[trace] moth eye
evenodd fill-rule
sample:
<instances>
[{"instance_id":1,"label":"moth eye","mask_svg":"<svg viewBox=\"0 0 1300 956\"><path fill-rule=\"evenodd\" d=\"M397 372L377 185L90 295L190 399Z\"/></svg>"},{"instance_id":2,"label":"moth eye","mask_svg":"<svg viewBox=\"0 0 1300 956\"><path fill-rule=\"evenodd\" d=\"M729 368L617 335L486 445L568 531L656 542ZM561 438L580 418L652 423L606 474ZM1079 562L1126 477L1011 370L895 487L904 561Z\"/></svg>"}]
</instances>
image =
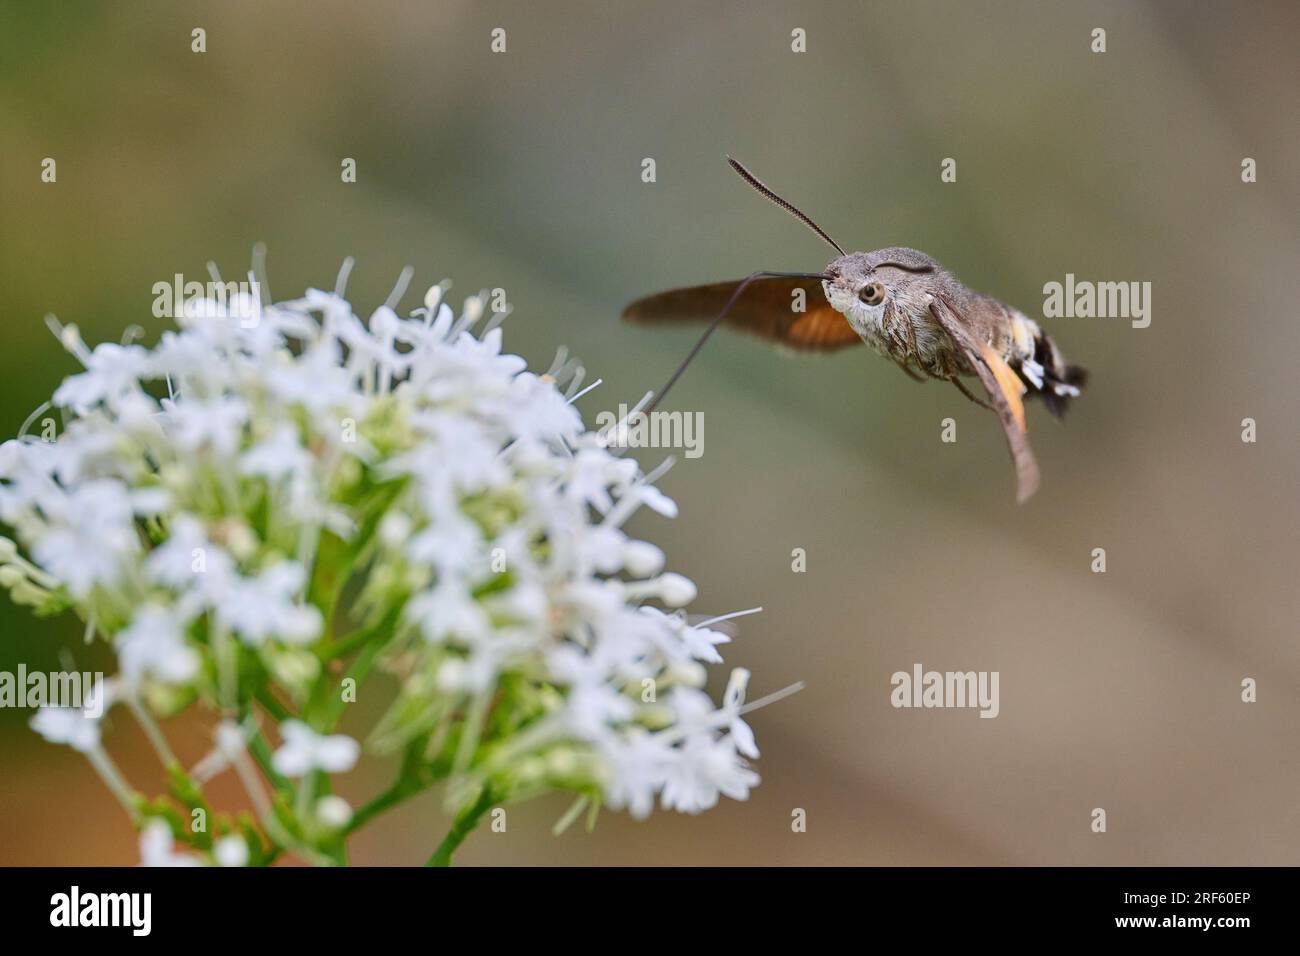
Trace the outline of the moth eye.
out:
<instances>
[{"instance_id":1,"label":"moth eye","mask_svg":"<svg viewBox=\"0 0 1300 956\"><path fill-rule=\"evenodd\" d=\"M872 306L878 305L884 300L885 294L885 290L883 284L879 282L871 282L864 286L859 292L859 298L866 304Z\"/></svg>"}]
</instances>

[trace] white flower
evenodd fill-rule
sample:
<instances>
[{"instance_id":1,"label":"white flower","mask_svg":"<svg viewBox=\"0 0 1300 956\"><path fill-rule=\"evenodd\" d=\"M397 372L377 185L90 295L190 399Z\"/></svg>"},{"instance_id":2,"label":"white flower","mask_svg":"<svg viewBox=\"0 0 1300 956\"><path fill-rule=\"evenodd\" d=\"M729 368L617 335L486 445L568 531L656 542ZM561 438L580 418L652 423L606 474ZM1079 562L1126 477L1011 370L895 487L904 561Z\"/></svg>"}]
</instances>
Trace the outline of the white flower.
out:
<instances>
[{"instance_id":1,"label":"white flower","mask_svg":"<svg viewBox=\"0 0 1300 956\"><path fill-rule=\"evenodd\" d=\"M217 747L191 771L199 783L233 764L245 777L255 727L244 707L263 692L293 710L318 703L362 651L354 635L399 682L397 699L374 735L393 750L427 740L426 760L450 760L454 794L481 783L529 795L540 786L563 786L643 817L657 804L694 814L726 795L743 800L758 778L745 762L759 753L743 714L744 678L734 678L720 708L699 688L728 636L670 611L694 601L696 585L667 569L663 550L622 530L640 509L673 518L678 506L654 484L670 462L647 475L602 434L586 430L575 403L583 372L565 352L540 376L504 350L500 327L474 334L487 304L472 296L457 317L437 286L408 317L384 304L363 321L340 293L312 289L288 302L190 300L156 345L86 347L73 327L55 329L86 369L60 385L53 398L67 424L52 443L27 437L0 445L0 514L21 547L2 561L1 581L21 603L56 609L71 604L93 634L110 633L133 712L192 700L222 709ZM285 776L348 771L358 759L359 743L285 718L272 764ZM44 736L100 756L100 722L75 711L41 711L31 725ZM345 804L326 796L296 809L331 827L345 826ZM141 836L146 858L171 859L171 837L155 829ZM236 842L218 841L212 857L226 865L241 859Z\"/></svg>"},{"instance_id":2,"label":"white flower","mask_svg":"<svg viewBox=\"0 0 1300 956\"><path fill-rule=\"evenodd\" d=\"M312 459L300 442L297 429L290 424L279 425L270 437L254 446L240 457L241 471L247 474L258 475L277 481L289 476L308 472L312 464Z\"/></svg>"},{"instance_id":3,"label":"white flower","mask_svg":"<svg viewBox=\"0 0 1300 956\"><path fill-rule=\"evenodd\" d=\"M480 527L449 504L443 508L430 509L437 517L411 538L405 547L406 555L416 563L430 565L442 576L460 576L474 570L474 565L483 554L483 535Z\"/></svg>"},{"instance_id":4,"label":"white flower","mask_svg":"<svg viewBox=\"0 0 1300 956\"><path fill-rule=\"evenodd\" d=\"M111 585L119 579L139 546L128 488L119 482L110 480L93 480L63 493L52 493L43 499L41 507L50 521L49 526L33 545L33 555L43 568L64 582L75 597L86 597L95 585Z\"/></svg>"},{"instance_id":5,"label":"white flower","mask_svg":"<svg viewBox=\"0 0 1300 956\"><path fill-rule=\"evenodd\" d=\"M676 757L669 766L662 794L662 803L665 808L695 814L715 806L720 794L739 800L746 799L750 789L759 783L758 775L746 767L729 736L717 741L708 735L693 735L676 752Z\"/></svg>"},{"instance_id":6,"label":"white flower","mask_svg":"<svg viewBox=\"0 0 1300 956\"><path fill-rule=\"evenodd\" d=\"M481 423L470 417L438 411L416 413L411 422L425 439L416 451L397 459L394 463L395 470L403 470L428 484L430 493L441 495L449 493L472 493L487 488L498 487L510 478L510 471L500 457L501 439L482 427ZM435 499L425 499L433 502L429 509L434 510L439 502Z\"/></svg>"},{"instance_id":7,"label":"white flower","mask_svg":"<svg viewBox=\"0 0 1300 956\"><path fill-rule=\"evenodd\" d=\"M319 635L322 624L321 614L315 607L299 603L297 597L305 582L305 573L301 566L292 562L282 562L268 568L255 577L236 577L227 582L227 589L216 606L216 615L246 642L255 645L272 638L295 644L309 643Z\"/></svg>"},{"instance_id":8,"label":"white flower","mask_svg":"<svg viewBox=\"0 0 1300 956\"><path fill-rule=\"evenodd\" d=\"M646 818L653 809L656 795L664 788L669 768L676 761L676 750L659 735L651 734L640 728L634 728L616 743L611 740L606 742L605 756L611 771L606 784L606 798L613 809L627 809L636 819Z\"/></svg>"},{"instance_id":9,"label":"white flower","mask_svg":"<svg viewBox=\"0 0 1300 956\"><path fill-rule=\"evenodd\" d=\"M684 576L674 573L662 574L657 580L658 595L667 606L676 608L685 606L693 601L696 597L698 592L694 583Z\"/></svg>"},{"instance_id":10,"label":"white flower","mask_svg":"<svg viewBox=\"0 0 1300 956\"><path fill-rule=\"evenodd\" d=\"M338 420L348 415L356 416L364 407L364 398L356 392L352 376L340 365L340 350L336 341L325 339L308 347L296 361L285 360L276 362L274 374L267 375L265 383L273 397L287 407L301 407L317 422L327 422L337 427Z\"/></svg>"},{"instance_id":11,"label":"white flower","mask_svg":"<svg viewBox=\"0 0 1300 956\"><path fill-rule=\"evenodd\" d=\"M179 591L213 589L212 597L220 598L234 569L234 562L228 554L209 540L200 521L189 514L179 514L172 520L168 539L151 553L145 563L146 572L156 581Z\"/></svg>"},{"instance_id":12,"label":"white flower","mask_svg":"<svg viewBox=\"0 0 1300 956\"><path fill-rule=\"evenodd\" d=\"M719 664L723 659L716 649L718 645L729 643L731 638L721 631L698 625L691 626L679 615L667 615L655 608L645 607L640 609L641 613L661 621L663 626L673 631L674 639L661 644L665 654L675 659L692 659Z\"/></svg>"},{"instance_id":13,"label":"white flower","mask_svg":"<svg viewBox=\"0 0 1300 956\"><path fill-rule=\"evenodd\" d=\"M573 645L567 645L551 652L547 659L549 671L556 679L569 684L570 690L566 710L566 720L573 733L584 740L597 740L610 733L610 726L626 723L635 716L634 700L607 682L611 663L600 653L585 654Z\"/></svg>"},{"instance_id":14,"label":"white flower","mask_svg":"<svg viewBox=\"0 0 1300 956\"><path fill-rule=\"evenodd\" d=\"M232 720L226 719L217 725L214 732L215 747L205 755L190 771L192 778L201 784L222 772L242 757L246 749L245 731Z\"/></svg>"},{"instance_id":15,"label":"white flower","mask_svg":"<svg viewBox=\"0 0 1300 956\"><path fill-rule=\"evenodd\" d=\"M649 542L628 540L623 544L621 560L624 567L634 576L649 576L659 573L663 568L666 558L664 553L661 549Z\"/></svg>"},{"instance_id":16,"label":"white flower","mask_svg":"<svg viewBox=\"0 0 1300 956\"><path fill-rule=\"evenodd\" d=\"M347 825L353 817L353 811L347 801L336 795L332 794L321 798L316 805L316 816L323 823L330 827L339 828Z\"/></svg>"},{"instance_id":17,"label":"white flower","mask_svg":"<svg viewBox=\"0 0 1300 956\"><path fill-rule=\"evenodd\" d=\"M52 743L65 744L80 752L88 752L100 746L100 721L81 708L44 706L39 709L30 722L31 728Z\"/></svg>"},{"instance_id":18,"label":"white flower","mask_svg":"<svg viewBox=\"0 0 1300 956\"><path fill-rule=\"evenodd\" d=\"M241 867L247 865L249 858L249 851L247 843L243 837L232 834L216 840L213 846L213 856L218 865L225 867Z\"/></svg>"},{"instance_id":19,"label":"white flower","mask_svg":"<svg viewBox=\"0 0 1300 956\"><path fill-rule=\"evenodd\" d=\"M192 855L176 852L171 827L164 821L154 817L141 830L139 841L142 867L191 867L200 866L201 862Z\"/></svg>"},{"instance_id":20,"label":"white flower","mask_svg":"<svg viewBox=\"0 0 1300 956\"><path fill-rule=\"evenodd\" d=\"M150 604L139 609L129 626L117 634L118 650L122 674L129 686L133 685L147 675L167 683L183 683L195 675L199 666L199 657L195 650L186 644L181 624L174 612L157 605Z\"/></svg>"},{"instance_id":21,"label":"white flower","mask_svg":"<svg viewBox=\"0 0 1300 956\"><path fill-rule=\"evenodd\" d=\"M724 710L730 717L727 724L730 740L740 754L746 757L757 758L759 753L754 735L748 724L741 719L742 707L745 700L745 693L750 675L748 669L738 668L733 671L724 694Z\"/></svg>"},{"instance_id":22,"label":"white flower","mask_svg":"<svg viewBox=\"0 0 1300 956\"><path fill-rule=\"evenodd\" d=\"M214 734L218 753L226 760L235 760L246 748L245 733L240 726L229 720L224 720L217 728Z\"/></svg>"},{"instance_id":23,"label":"white flower","mask_svg":"<svg viewBox=\"0 0 1300 956\"><path fill-rule=\"evenodd\" d=\"M630 501L642 503L658 514L668 517L677 517L678 510L675 502L653 485L642 483L638 483L629 489L625 497Z\"/></svg>"},{"instance_id":24,"label":"white flower","mask_svg":"<svg viewBox=\"0 0 1300 956\"><path fill-rule=\"evenodd\" d=\"M344 735L320 735L305 724L296 720L288 720L281 724L280 729L284 743L273 754L272 763L277 772L290 777L300 777L314 770L322 770L329 773L345 772L353 767L359 755L360 747L357 741Z\"/></svg>"},{"instance_id":25,"label":"white flower","mask_svg":"<svg viewBox=\"0 0 1300 956\"><path fill-rule=\"evenodd\" d=\"M86 371L69 377L54 393L54 404L70 408L80 414L84 414L101 402L115 403L139 386L140 378L147 374L149 358L147 350L139 346L121 346L105 342L95 347L86 360Z\"/></svg>"},{"instance_id":26,"label":"white flower","mask_svg":"<svg viewBox=\"0 0 1300 956\"><path fill-rule=\"evenodd\" d=\"M484 638L491 630L491 621L482 606L474 600L469 589L463 581L448 578L427 592L415 596L407 606L407 618L419 623L422 633L431 643L454 639L467 643Z\"/></svg>"},{"instance_id":27,"label":"white flower","mask_svg":"<svg viewBox=\"0 0 1300 956\"><path fill-rule=\"evenodd\" d=\"M552 443L558 436L574 442L582 431L582 419L578 412L553 385L527 372L518 375L511 384L510 392L501 404L507 406L502 409L514 438L521 442L546 445Z\"/></svg>"},{"instance_id":28,"label":"white flower","mask_svg":"<svg viewBox=\"0 0 1300 956\"><path fill-rule=\"evenodd\" d=\"M205 448L219 455L231 455L241 443L244 426L249 416L248 405L241 399L230 397L209 400L194 398L177 402L165 403L166 427L180 449L190 453Z\"/></svg>"},{"instance_id":29,"label":"white flower","mask_svg":"<svg viewBox=\"0 0 1300 956\"><path fill-rule=\"evenodd\" d=\"M631 481L637 470L635 460L615 458L602 448L594 447L580 448L572 460L565 484L565 495L571 500L588 504L603 514L611 508L613 502L609 489L611 485L622 485Z\"/></svg>"},{"instance_id":30,"label":"white flower","mask_svg":"<svg viewBox=\"0 0 1300 956\"><path fill-rule=\"evenodd\" d=\"M65 744L80 752L86 753L99 749L101 734L100 724L104 715L117 699L120 689L114 677L97 683L82 696L82 708L42 706L29 722L32 729L53 743Z\"/></svg>"}]
</instances>

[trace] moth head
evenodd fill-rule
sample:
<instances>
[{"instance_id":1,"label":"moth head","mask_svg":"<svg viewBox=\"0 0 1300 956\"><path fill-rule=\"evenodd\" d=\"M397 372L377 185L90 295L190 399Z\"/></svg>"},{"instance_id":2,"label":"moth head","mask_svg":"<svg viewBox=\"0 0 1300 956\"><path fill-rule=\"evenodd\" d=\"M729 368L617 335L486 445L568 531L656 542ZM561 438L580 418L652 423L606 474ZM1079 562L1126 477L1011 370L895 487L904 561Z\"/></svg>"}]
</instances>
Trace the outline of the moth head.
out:
<instances>
[{"instance_id":1,"label":"moth head","mask_svg":"<svg viewBox=\"0 0 1300 956\"><path fill-rule=\"evenodd\" d=\"M853 319L869 320L883 309L892 292L890 277L876 270L865 253L855 253L835 259L827 268L824 274L830 277L823 281L823 289L831 305L838 311Z\"/></svg>"},{"instance_id":2,"label":"moth head","mask_svg":"<svg viewBox=\"0 0 1300 956\"><path fill-rule=\"evenodd\" d=\"M878 323L887 305L893 300L930 287L940 269L938 263L924 253L903 247L893 247L866 253L855 253L833 260L824 272L829 278L822 283L827 298L833 307L854 321Z\"/></svg>"}]
</instances>

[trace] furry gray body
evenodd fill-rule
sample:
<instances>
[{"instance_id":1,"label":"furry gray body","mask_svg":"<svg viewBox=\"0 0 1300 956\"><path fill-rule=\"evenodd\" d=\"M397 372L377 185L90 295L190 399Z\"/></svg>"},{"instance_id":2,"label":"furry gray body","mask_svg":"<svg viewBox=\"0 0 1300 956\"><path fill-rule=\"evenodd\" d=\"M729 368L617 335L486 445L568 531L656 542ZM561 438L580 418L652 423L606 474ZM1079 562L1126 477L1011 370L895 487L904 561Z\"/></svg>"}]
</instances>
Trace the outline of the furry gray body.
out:
<instances>
[{"instance_id":1,"label":"furry gray body","mask_svg":"<svg viewBox=\"0 0 1300 956\"><path fill-rule=\"evenodd\" d=\"M871 348L907 369L914 368L927 377L946 380L976 374L964 352L936 320L929 306L940 295L954 304L975 338L986 344L1020 376L1029 391L1047 394L1054 411L1067 399L1077 395L1079 382L1053 343L1030 317L968 288L930 256L908 247L890 247L869 252L844 255L829 264L822 286L828 301ZM883 301L873 305L863 301L863 289L874 282L884 285Z\"/></svg>"}]
</instances>

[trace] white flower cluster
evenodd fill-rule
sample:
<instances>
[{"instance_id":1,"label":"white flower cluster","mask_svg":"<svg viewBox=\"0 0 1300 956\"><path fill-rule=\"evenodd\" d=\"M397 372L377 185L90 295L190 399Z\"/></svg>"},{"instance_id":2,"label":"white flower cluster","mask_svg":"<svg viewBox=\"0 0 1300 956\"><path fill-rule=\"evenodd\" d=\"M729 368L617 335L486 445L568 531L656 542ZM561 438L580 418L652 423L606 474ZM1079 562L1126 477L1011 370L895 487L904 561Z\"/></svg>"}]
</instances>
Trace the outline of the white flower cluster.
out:
<instances>
[{"instance_id":1,"label":"white flower cluster","mask_svg":"<svg viewBox=\"0 0 1300 956\"><path fill-rule=\"evenodd\" d=\"M339 292L312 291L288 302L193 300L156 346L102 344L89 351L74 327L53 325L64 345L86 368L63 382L52 399L64 422L57 435L23 435L0 446L0 516L21 545L0 538L0 580L16 600L46 614L71 606L116 648L119 666L111 697L165 715L197 699L244 720L269 693L284 702L275 766L286 775L347 770L356 758L354 740L330 736L343 661L373 652L401 682L396 701L371 738L378 749L418 748L417 762L506 797L562 788L643 817L655 804L691 813L714 806L720 793L742 800L759 779L744 759L758 753L743 719L745 672L736 671L719 708L700 689L726 635L674 611L696 596L691 581L663 570L663 552L621 530L640 506L671 517L677 510L633 461L611 452L603 435L586 431L574 404L582 374L570 361L539 377L501 348L500 314L485 321L478 296L456 317L436 285L408 319L383 305L363 323ZM98 732L69 727L67 714L39 716L32 724L52 739L99 751Z\"/></svg>"}]
</instances>

